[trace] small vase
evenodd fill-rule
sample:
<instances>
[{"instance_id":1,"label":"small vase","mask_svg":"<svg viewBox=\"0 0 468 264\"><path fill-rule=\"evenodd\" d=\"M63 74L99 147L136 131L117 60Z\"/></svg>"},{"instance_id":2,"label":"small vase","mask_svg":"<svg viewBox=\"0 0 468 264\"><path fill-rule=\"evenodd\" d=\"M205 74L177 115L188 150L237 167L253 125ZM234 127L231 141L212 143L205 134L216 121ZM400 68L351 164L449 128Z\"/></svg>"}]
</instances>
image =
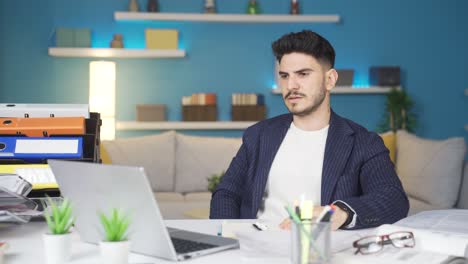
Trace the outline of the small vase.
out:
<instances>
[{"instance_id":1,"label":"small vase","mask_svg":"<svg viewBox=\"0 0 468 264\"><path fill-rule=\"evenodd\" d=\"M139 7L138 2L137 0L129 0L128 10L131 12L137 12L139 11Z\"/></svg>"},{"instance_id":2,"label":"small vase","mask_svg":"<svg viewBox=\"0 0 468 264\"><path fill-rule=\"evenodd\" d=\"M47 264L61 264L66 263L70 259L71 253L71 232L66 234L57 235L53 234L44 234L43 236L45 256Z\"/></svg>"},{"instance_id":3,"label":"small vase","mask_svg":"<svg viewBox=\"0 0 468 264\"><path fill-rule=\"evenodd\" d=\"M158 1L156 0L148 0L147 5L147 12L158 12L159 10L158 5Z\"/></svg>"},{"instance_id":4,"label":"small vase","mask_svg":"<svg viewBox=\"0 0 468 264\"><path fill-rule=\"evenodd\" d=\"M205 0L205 13L210 14L214 14L216 13L215 0Z\"/></svg>"},{"instance_id":5,"label":"small vase","mask_svg":"<svg viewBox=\"0 0 468 264\"><path fill-rule=\"evenodd\" d=\"M113 36L113 40L111 41L110 46L112 48L124 48L123 41L123 36L120 34L114 34Z\"/></svg>"},{"instance_id":6,"label":"small vase","mask_svg":"<svg viewBox=\"0 0 468 264\"><path fill-rule=\"evenodd\" d=\"M259 5L256 0L249 0L248 6L247 9L247 14L260 14L260 10Z\"/></svg>"},{"instance_id":7,"label":"small vase","mask_svg":"<svg viewBox=\"0 0 468 264\"><path fill-rule=\"evenodd\" d=\"M300 13L299 10L299 3L298 1L300 0L291 0L291 7L290 14L294 15L298 15Z\"/></svg>"},{"instance_id":8,"label":"small vase","mask_svg":"<svg viewBox=\"0 0 468 264\"><path fill-rule=\"evenodd\" d=\"M130 242L128 239L127 241L111 242L105 241L101 241L99 245L101 254L101 262L99 263L106 264L128 264L128 259L130 246Z\"/></svg>"}]
</instances>

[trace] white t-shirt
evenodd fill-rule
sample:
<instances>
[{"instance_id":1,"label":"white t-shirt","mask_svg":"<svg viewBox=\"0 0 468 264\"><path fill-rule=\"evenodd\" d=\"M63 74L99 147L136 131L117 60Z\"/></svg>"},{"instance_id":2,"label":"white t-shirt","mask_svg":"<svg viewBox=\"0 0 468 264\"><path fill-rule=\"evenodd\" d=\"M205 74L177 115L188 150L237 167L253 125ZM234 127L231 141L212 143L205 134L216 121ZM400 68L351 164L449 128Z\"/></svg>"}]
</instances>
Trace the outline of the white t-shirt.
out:
<instances>
[{"instance_id":1,"label":"white t-shirt","mask_svg":"<svg viewBox=\"0 0 468 264\"><path fill-rule=\"evenodd\" d=\"M313 201L314 205L320 205L321 201L321 185L324 156L326 142L329 126L313 131L305 131L298 128L292 122L282 143L275 157L270 170L268 178L267 189L268 195L265 201L265 210L258 218L276 221L281 221L289 216L283 206L288 204L292 205L294 200L300 201L301 198Z\"/></svg>"}]
</instances>

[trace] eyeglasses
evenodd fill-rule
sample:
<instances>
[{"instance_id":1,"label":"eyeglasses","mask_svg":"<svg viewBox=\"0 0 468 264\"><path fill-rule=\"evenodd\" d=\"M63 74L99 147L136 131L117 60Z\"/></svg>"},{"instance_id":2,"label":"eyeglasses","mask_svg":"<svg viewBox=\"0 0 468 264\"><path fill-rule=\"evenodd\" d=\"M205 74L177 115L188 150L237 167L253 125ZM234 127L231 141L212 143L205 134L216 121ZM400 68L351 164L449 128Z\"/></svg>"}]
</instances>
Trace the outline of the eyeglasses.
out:
<instances>
[{"instance_id":1,"label":"eyeglasses","mask_svg":"<svg viewBox=\"0 0 468 264\"><path fill-rule=\"evenodd\" d=\"M401 232L395 232L390 234L378 236L372 236L364 237L360 239L353 242L353 247L357 248L355 254L359 253L364 254L370 254L378 252L386 245L390 244L397 248L411 248L415 246L415 241L414 236L412 232L403 231Z\"/></svg>"}]
</instances>

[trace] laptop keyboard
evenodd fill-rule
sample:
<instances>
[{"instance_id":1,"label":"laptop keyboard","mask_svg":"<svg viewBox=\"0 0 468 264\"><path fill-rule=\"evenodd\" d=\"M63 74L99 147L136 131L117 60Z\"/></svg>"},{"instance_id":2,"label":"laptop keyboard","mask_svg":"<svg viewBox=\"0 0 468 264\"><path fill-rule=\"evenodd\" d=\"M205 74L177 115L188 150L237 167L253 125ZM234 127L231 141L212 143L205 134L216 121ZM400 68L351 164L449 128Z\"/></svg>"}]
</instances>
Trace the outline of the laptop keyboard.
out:
<instances>
[{"instance_id":1,"label":"laptop keyboard","mask_svg":"<svg viewBox=\"0 0 468 264\"><path fill-rule=\"evenodd\" d=\"M213 248L217 245L213 245L199 242L182 239L170 237L177 253L181 254L186 253L203 250Z\"/></svg>"}]
</instances>

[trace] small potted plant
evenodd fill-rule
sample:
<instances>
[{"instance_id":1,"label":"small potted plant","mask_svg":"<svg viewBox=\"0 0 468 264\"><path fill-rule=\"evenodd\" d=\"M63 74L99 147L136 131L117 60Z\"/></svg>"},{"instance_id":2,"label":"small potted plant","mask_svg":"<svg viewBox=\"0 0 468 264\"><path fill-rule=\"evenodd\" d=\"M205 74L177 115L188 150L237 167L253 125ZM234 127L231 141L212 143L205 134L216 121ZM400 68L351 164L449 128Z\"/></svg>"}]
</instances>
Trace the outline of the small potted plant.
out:
<instances>
[{"instance_id":1,"label":"small potted plant","mask_svg":"<svg viewBox=\"0 0 468 264\"><path fill-rule=\"evenodd\" d=\"M377 129L378 132L382 132L391 131L395 132L401 129L406 130L413 133L417 125L416 115L412 112L414 104L413 101L409 95L403 90L393 88L388 94L386 99L384 116L381 123Z\"/></svg>"},{"instance_id":2,"label":"small potted plant","mask_svg":"<svg viewBox=\"0 0 468 264\"><path fill-rule=\"evenodd\" d=\"M72 210L70 202L67 198L64 199L61 205L59 205L49 197L47 197L48 205L44 211L44 216L48 225L49 233L44 234L43 238L44 240L44 244L46 263L53 264L65 263L69 260L71 253L71 234L70 230L74 222L72 215Z\"/></svg>"},{"instance_id":3,"label":"small potted plant","mask_svg":"<svg viewBox=\"0 0 468 264\"><path fill-rule=\"evenodd\" d=\"M103 227L105 235L105 240L100 242L100 246L102 261L102 263L113 264L128 264L128 259L130 244L130 242L127 238L127 232L130 222L129 217L125 215L120 213L118 209L113 208L109 216L107 216L103 213L99 213L100 221Z\"/></svg>"},{"instance_id":4,"label":"small potted plant","mask_svg":"<svg viewBox=\"0 0 468 264\"><path fill-rule=\"evenodd\" d=\"M216 189L218 185L221 181L221 180L225 173L223 170L220 174L213 174L211 177L207 178L208 184L208 190L213 193Z\"/></svg>"}]
</instances>

